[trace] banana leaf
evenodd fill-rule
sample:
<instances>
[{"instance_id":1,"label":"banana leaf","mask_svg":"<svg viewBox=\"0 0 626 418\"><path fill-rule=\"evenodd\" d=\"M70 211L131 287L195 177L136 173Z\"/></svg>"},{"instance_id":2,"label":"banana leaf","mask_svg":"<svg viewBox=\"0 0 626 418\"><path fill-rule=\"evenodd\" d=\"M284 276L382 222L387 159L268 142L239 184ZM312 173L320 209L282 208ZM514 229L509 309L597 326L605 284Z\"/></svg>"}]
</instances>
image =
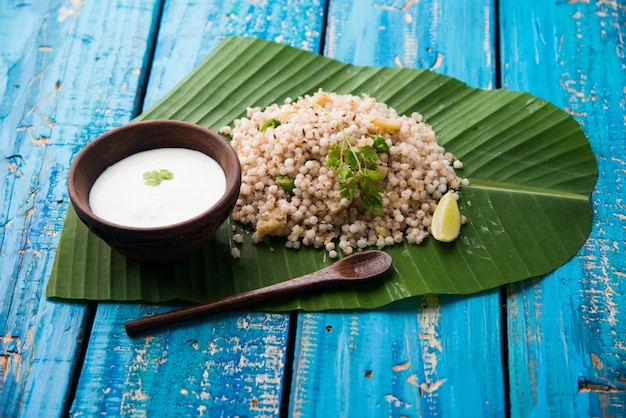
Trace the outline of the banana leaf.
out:
<instances>
[{"instance_id":1,"label":"banana leaf","mask_svg":"<svg viewBox=\"0 0 626 418\"><path fill-rule=\"evenodd\" d=\"M138 119L178 119L196 123L216 130L245 115L246 107L262 106L312 93L319 89L341 93L367 94L397 109L400 114L421 113L435 130L439 143L465 163L461 175L470 179L470 185L461 189L460 211L468 218L459 238L451 243L440 243L431 238L419 245L401 244L384 249L393 257L393 267L380 281L357 288L327 289L272 305L269 309L304 309L375 308L400 299L427 293L467 294L546 274L568 261L580 249L591 230L592 216L590 197L598 174L595 159L587 138L573 118L549 102L523 92L470 88L459 80L426 70L358 67L291 47L257 39L232 37L223 41L204 61L161 101L142 115ZM275 239L256 245L251 242L251 231L231 220L224 224L214 239L198 254L182 261L156 267L129 260L113 251L85 228L69 207L47 290L48 297L80 299L163 301L177 299L200 302L279 282L333 263L324 250L311 248L286 249L282 240ZM245 238L243 245L234 243L231 236L241 232ZM230 248L240 248L241 258L233 260Z\"/></svg>"}]
</instances>

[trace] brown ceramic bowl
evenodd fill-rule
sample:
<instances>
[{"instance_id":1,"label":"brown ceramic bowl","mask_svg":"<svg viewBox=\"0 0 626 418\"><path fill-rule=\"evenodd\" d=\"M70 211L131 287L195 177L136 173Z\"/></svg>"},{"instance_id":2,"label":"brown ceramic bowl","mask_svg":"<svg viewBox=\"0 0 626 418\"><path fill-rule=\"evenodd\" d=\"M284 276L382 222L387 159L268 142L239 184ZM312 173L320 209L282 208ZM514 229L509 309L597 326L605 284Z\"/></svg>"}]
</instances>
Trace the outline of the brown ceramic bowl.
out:
<instances>
[{"instance_id":1,"label":"brown ceramic bowl","mask_svg":"<svg viewBox=\"0 0 626 418\"><path fill-rule=\"evenodd\" d=\"M185 122L165 120L134 122L107 132L94 140L78 153L71 166L68 177L68 186L71 202L80 219L98 236L114 249L131 258L146 261L171 261L185 257L200 249L214 234L230 215L238 197L241 180L241 170L238 158L233 148L220 135L201 126ZM89 206L89 193L94 182L105 169L117 162L135 153L158 148L185 148L200 151L217 161L226 175L226 191L219 201L199 215L182 222L161 227L128 227L113 223L94 215Z\"/></svg>"}]
</instances>

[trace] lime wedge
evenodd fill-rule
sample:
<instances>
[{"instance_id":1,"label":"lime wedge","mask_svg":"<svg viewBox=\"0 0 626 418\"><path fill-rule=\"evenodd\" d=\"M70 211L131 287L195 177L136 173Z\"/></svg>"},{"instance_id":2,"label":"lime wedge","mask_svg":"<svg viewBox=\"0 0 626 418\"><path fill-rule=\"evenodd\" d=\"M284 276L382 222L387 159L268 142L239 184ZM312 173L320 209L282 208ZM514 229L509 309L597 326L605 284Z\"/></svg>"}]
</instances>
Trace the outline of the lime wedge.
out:
<instances>
[{"instance_id":1,"label":"lime wedge","mask_svg":"<svg viewBox=\"0 0 626 418\"><path fill-rule=\"evenodd\" d=\"M461 218L456 197L455 196L452 191L448 191L440 200L434 212L431 223L430 232L435 239L442 242L450 242L457 238L460 232L461 222Z\"/></svg>"}]
</instances>

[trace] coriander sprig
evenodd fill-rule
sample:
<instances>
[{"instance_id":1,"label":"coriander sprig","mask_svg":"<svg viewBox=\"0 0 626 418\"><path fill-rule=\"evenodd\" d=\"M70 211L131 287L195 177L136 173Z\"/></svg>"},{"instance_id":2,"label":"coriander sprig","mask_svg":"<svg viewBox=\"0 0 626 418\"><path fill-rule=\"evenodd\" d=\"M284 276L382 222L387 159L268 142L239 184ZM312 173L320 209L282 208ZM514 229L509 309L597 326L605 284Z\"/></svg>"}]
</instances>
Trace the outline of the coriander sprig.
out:
<instances>
[{"instance_id":1,"label":"coriander sprig","mask_svg":"<svg viewBox=\"0 0 626 418\"><path fill-rule=\"evenodd\" d=\"M380 184L384 176L378 171L379 153L389 153L389 149L383 137L376 135L370 135L373 141L373 146L359 146L353 137L346 134L343 128L337 123L338 128L343 135L340 144L330 144L326 163L327 167L336 168L336 174L339 181L339 189L341 198L354 199L361 192L361 206L368 211L376 215L382 213L383 205L383 195L384 189ZM332 120L332 115L321 105L314 105L323 112Z\"/></svg>"},{"instance_id":2,"label":"coriander sprig","mask_svg":"<svg viewBox=\"0 0 626 418\"><path fill-rule=\"evenodd\" d=\"M381 214L383 207L383 199L382 194L384 190L380 183L383 178L382 174L377 171L379 160L378 151L373 146L359 146L351 136L344 134L340 144L330 144L326 165L336 168L336 174L340 184L339 189L342 198L353 199L361 192L361 206L373 214Z\"/></svg>"}]
</instances>

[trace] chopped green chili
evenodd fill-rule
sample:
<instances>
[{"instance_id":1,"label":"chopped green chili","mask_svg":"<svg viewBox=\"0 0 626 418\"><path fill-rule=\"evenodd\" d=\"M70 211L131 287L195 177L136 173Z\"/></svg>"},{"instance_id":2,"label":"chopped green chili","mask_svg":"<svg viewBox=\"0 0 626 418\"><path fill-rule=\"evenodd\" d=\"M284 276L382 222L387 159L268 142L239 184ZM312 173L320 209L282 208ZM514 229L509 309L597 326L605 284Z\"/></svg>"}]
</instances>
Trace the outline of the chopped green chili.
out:
<instances>
[{"instance_id":1,"label":"chopped green chili","mask_svg":"<svg viewBox=\"0 0 626 418\"><path fill-rule=\"evenodd\" d=\"M295 188L295 179L285 176L280 176L276 178L276 180L277 184L285 190L290 193L292 193L294 188Z\"/></svg>"},{"instance_id":2,"label":"chopped green chili","mask_svg":"<svg viewBox=\"0 0 626 418\"><path fill-rule=\"evenodd\" d=\"M260 128L261 132L265 132L269 127L274 128L278 127L281 124L279 120L277 119L267 119Z\"/></svg>"}]
</instances>

